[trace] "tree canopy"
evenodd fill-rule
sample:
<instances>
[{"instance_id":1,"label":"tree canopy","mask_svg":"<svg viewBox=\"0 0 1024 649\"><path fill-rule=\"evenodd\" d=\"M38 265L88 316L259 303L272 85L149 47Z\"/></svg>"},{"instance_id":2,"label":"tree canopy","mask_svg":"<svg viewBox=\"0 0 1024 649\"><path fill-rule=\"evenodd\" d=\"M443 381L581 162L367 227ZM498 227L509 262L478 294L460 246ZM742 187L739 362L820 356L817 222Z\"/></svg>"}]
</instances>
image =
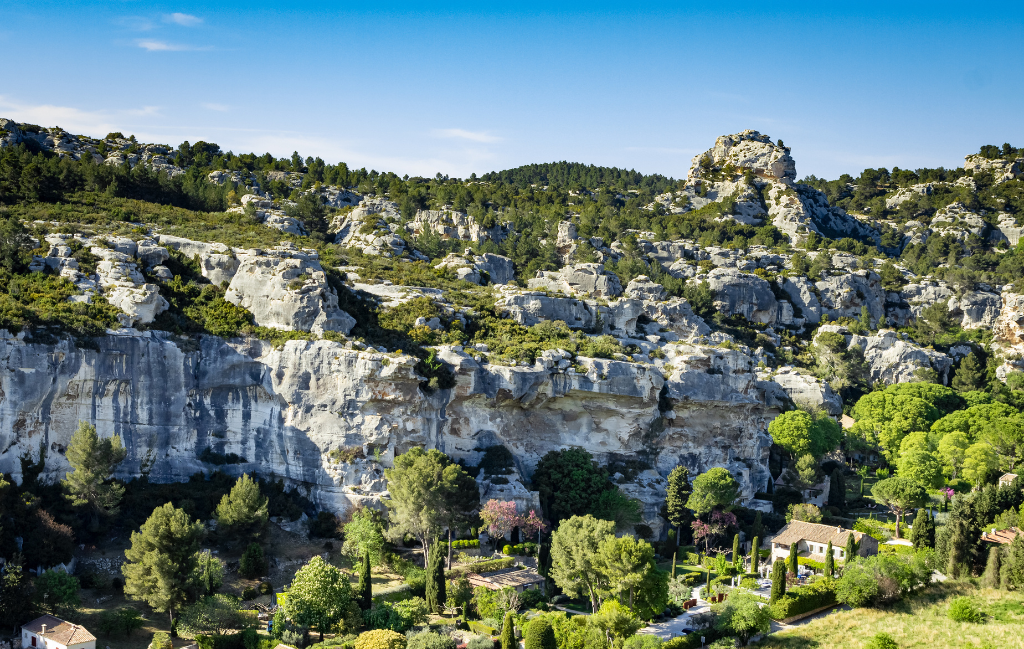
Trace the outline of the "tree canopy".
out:
<instances>
[{"instance_id":1,"label":"tree canopy","mask_svg":"<svg viewBox=\"0 0 1024 649\"><path fill-rule=\"evenodd\" d=\"M203 532L202 524L191 519L183 510L175 508L170 502L156 509L138 532L131 533L131 547L124 552L128 561L121 567L125 580L125 593L131 598L144 601L155 610L168 613L173 621L175 611L185 603L189 592L190 580L196 567L199 545Z\"/></svg>"},{"instance_id":2,"label":"tree canopy","mask_svg":"<svg viewBox=\"0 0 1024 649\"><path fill-rule=\"evenodd\" d=\"M108 483L116 466L125 459L127 452L118 435L100 439L94 426L82 420L68 445L65 455L72 468L66 475L64 484L74 505L87 505L96 513L114 514L124 493L124 487L115 483Z\"/></svg>"},{"instance_id":3,"label":"tree canopy","mask_svg":"<svg viewBox=\"0 0 1024 649\"><path fill-rule=\"evenodd\" d=\"M699 516L705 516L716 508L727 508L733 506L739 495L739 484L727 469L715 467L700 475L693 481L692 492L687 502L687 507Z\"/></svg>"}]
</instances>

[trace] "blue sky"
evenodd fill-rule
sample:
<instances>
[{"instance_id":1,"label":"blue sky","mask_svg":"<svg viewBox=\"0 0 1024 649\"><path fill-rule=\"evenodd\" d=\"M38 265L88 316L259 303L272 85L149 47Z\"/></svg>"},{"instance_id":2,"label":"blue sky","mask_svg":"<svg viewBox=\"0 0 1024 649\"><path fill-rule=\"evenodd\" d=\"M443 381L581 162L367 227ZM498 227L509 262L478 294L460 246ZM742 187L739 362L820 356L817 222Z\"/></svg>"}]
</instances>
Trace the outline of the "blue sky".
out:
<instances>
[{"instance_id":1,"label":"blue sky","mask_svg":"<svg viewBox=\"0 0 1024 649\"><path fill-rule=\"evenodd\" d=\"M530 163L564 159L684 177L692 157L711 146L718 135L753 128L791 145L799 174L832 177L870 167L958 166L984 143L1024 145L1024 64L1024 3L684 3L548 4L426 3L94 2L6 1L0 25L0 115L100 137L112 129L135 134L145 142L215 141L226 150L308 155L403 174L463 176Z\"/></svg>"}]
</instances>

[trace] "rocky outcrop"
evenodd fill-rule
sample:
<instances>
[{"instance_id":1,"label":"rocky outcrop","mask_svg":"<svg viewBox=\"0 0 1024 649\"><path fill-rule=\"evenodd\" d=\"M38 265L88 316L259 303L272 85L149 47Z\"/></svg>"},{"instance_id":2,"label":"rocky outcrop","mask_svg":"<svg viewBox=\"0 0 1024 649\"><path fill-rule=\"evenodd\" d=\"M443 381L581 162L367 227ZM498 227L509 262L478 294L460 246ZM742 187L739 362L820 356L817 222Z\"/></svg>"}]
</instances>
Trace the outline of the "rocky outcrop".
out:
<instances>
[{"instance_id":1,"label":"rocky outcrop","mask_svg":"<svg viewBox=\"0 0 1024 649\"><path fill-rule=\"evenodd\" d=\"M832 320L844 317L860 319L863 307L867 307L873 327L885 316L885 307L886 295L880 284L880 277L873 271L861 270L848 273L832 274L815 283L823 312L828 314Z\"/></svg>"},{"instance_id":2,"label":"rocky outcrop","mask_svg":"<svg viewBox=\"0 0 1024 649\"><path fill-rule=\"evenodd\" d=\"M701 178L708 174L708 169L720 169L728 165L742 171L749 169L761 177L784 181L792 181L796 179L795 163L786 147L772 143L771 138L753 130L747 130L737 134L721 136L716 140L715 146L694 158L688 175L689 179Z\"/></svg>"},{"instance_id":3,"label":"rocky outcrop","mask_svg":"<svg viewBox=\"0 0 1024 649\"><path fill-rule=\"evenodd\" d=\"M613 273L605 271L602 264L590 263L584 263L564 267L557 271L539 271L537 277L529 280L528 285L530 289L559 292L571 295L578 295L603 298L613 298L622 294L622 289L618 277Z\"/></svg>"},{"instance_id":4,"label":"rocky outcrop","mask_svg":"<svg viewBox=\"0 0 1024 649\"><path fill-rule=\"evenodd\" d=\"M1000 295L995 293L979 291L972 291L963 294L960 298L952 297L948 302L948 308L951 316L960 320L960 326L964 329L976 329L981 328L990 329L994 326L1002 308L1002 299Z\"/></svg>"},{"instance_id":5,"label":"rocky outcrop","mask_svg":"<svg viewBox=\"0 0 1024 649\"><path fill-rule=\"evenodd\" d=\"M652 281L645 275L639 275L629 282L625 291L625 295L630 298L649 301L662 301L667 297L667 293L662 285Z\"/></svg>"},{"instance_id":6,"label":"rocky outcrop","mask_svg":"<svg viewBox=\"0 0 1024 649\"><path fill-rule=\"evenodd\" d=\"M989 172L993 174L997 183L1015 179L1021 175L1022 166L1024 166L1024 159L988 158L978 154L965 156L964 170L970 172Z\"/></svg>"},{"instance_id":7,"label":"rocky outcrop","mask_svg":"<svg viewBox=\"0 0 1024 649\"><path fill-rule=\"evenodd\" d=\"M174 236L158 234L154 237L163 245L178 251L189 258L198 257L202 275L213 284L220 286L226 282L230 283L239 266L239 260L232 249L221 243L214 243L200 242Z\"/></svg>"},{"instance_id":8,"label":"rocky outcrop","mask_svg":"<svg viewBox=\"0 0 1024 649\"><path fill-rule=\"evenodd\" d=\"M479 225L474 218L465 213L452 210L419 210L412 221L406 226L418 235L430 230L445 239L455 239L480 243L489 240L500 243L508 236L511 227L506 224L496 224L489 228Z\"/></svg>"},{"instance_id":9,"label":"rocky outcrop","mask_svg":"<svg viewBox=\"0 0 1024 649\"><path fill-rule=\"evenodd\" d=\"M320 335L325 331L337 331L347 334L355 324L355 320L338 307L338 296L334 289L329 287L315 250L307 249L299 250L290 245L282 246L267 251L253 250L239 255L239 266L226 291L225 300L251 311L258 325L276 329L305 331Z\"/></svg>"},{"instance_id":10,"label":"rocky outcrop","mask_svg":"<svg viewBox=\"0 0 1024 649\"><path fill-rule=\"evenodd\" d=\"M512 261L506 257L489 253L481 255L474 255L470 249L466 249L464 255L450 254L437 264L436 268L450 268L454 270L458 278L477 284L491 283L498 285L509 284L514 278L514 271Z\"/></svg>"},{"instance_id":11,"label":"rocky outcrop","mask_svg":"<svg viewBox=\"0 0 1024 649\"><path fill-rule=\"evenodd\" d=\"M814 412L821 411L833 416L838 416L842 414L842 398L833 391L828 383L820 380L804 371L798 371L791 367L785 366L773 372L763 371L763 386L766 391L781 392L784 398L776 393L775 398L781 402L786 400L802 409Z\"/></svg>"},{"instance_id":12,"label":"rocky outcrop","mask_svg":"<svg viewBox=\"0 0 1024 649\"><path fill-rule=\"evenodd\" d=\"M667 340L679 340L690 343L695 343L699 342L711 333L711 329L702 318L694 314L687 300L680 298L674 298L666 301L652 302L645 302L643 306L644 313L651 322L647 324L645 330L648 335L655 335Z\"/></svg>"},{"instance_id":13,"label":"rocky outcrop","mask_svg":"<svg viewBox=\"0 0 1024 649\"><path fill-rule=\"evenodd\" d=\"M802 318L806 323L818 324L821 318L822 308L817 296L814 284L805 277L795 276L782 278L781 287L788 297L794 311L794 318Z\"/></svg>"},{"instance_id":14,"label":"rocky outcrop","mask_svg":"<svg viewBox=\"0 0 1024 649\"><path fill-rule=\"evenodd\" d=\"M1008 292L1004 292L1001 297L1002 303L1000 313L993 327L994 340L1005 350L1015 354L1024 354L1024 295Z\"/></svg>"},{"instance_id":15,"label":"rocky outcrop","mask_svg":"<svg viewBox=\"0 0 1024 649\"><path fill-rule=\"evenodd\" d=\"M707 281L714 294L714 307L727 316L740 314L750 321L766 324L774 324L778 316L778 303L767 281L755 275L743 273L733 269L717 268L707 274Z\"/></svg>"},{"instance_id":16,"label":"rocky outcrop","mask_svg":"<svg viewBox=\"0 0 1024 649\"><path fill-rule=\"evenodd\" d=\"M824 325L818 328L816 335L830 331L844 334L848 345L860 347L869 366L869 379L872 384L880 382L886 385L923 380L917 373L918 369L934 370L940 383L947 384L950 377L949 372L954 361L946 354L930 349L923 348L909 340L906 334L900 334L892 330L879 330L876 334L868 336L852 335L843 327L835 325Z\"/></svg>"},{"instance_id":17,"label":"rocky outcrop","mask_svg":"<svg viewBox=\"0 0 1024 649\"><path fill-rule=\"evenodd\" d=\"M585 331L597 334L612 333L623 336L629 336L635 333L637 320L644 311L644 305L638 300L625 298L605 304L601 304L594 300L584 300L575 298L549 296L542 292L520 291L506 291L503 297L496 302L496 309L524 326L532 326L544 321L563 321L572 329Z\"/></svg>"}]
</instances>

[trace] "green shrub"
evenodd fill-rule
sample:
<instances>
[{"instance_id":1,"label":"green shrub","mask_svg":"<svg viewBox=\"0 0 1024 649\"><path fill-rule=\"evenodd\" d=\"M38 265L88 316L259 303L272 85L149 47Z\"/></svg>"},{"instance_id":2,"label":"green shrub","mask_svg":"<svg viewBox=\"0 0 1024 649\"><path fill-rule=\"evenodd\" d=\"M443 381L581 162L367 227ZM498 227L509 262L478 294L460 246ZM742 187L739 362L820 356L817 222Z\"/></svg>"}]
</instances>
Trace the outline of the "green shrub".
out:
<instances>
[{"instance_id":1,"label":"green shrub","mask_svg":"<svg viewBox=\"0 0 1024 649\"><path fill-rule=\"evenodd\" d=\"M478 635L469 640L466 646L466 649L495 649L495 642L487 635Z\"/></svg>"},{"instance_id":2,"label":"green shrub","mask_svg":"<svg viewBox=\"0 0 1024 649\"><path fill-rule=\"evenodd\" d=\"M405 636L399 633L390 630L382 629L376 629L359 634L355 641L355 649L405 649L407 642Z\"/></svg>"},{"instance_id":3,"label":"green shrub","mask_svg":"<svg viewBox=\"0 0 1024 649\"><path fill-rule=\"evenodd\" d=\"M244 600L251 600L256 598L259 594L257 588L252 586L247 586L242 590L241 597Z\"/></svg>"},{"instance_id":4,"label":"green shrub","mask_svg":"<svg viewBox=\"0 0 1024 649\"><path fill-rule=\"evenodd\" d=\"M780 620L807 612L822 607L837 604L836 596L831 583L824 581L820 581L806 586L798 587L787 590L786 594L770 605L770 612L773 619Z\"/></svg>"},{"instance_id":5,"label":"green shrub","mask_svg":"<svg viewBox=\"0 0 1024 649\"><path fill-rule=\"evenodd\" d=\"M892 636L883 632L879 632L868 642L867 649L898 649L898 646Z\"/></svg>"},{"instance_id":6,"label":"green shrub","mask_svg":"<svg viewBox=\"0 0 1024 649\"><path fill-rule=\"evenodd\" d=\"M547 618L542 616L535 619L529 622L526 627L524 637L525 649L558 649L558 647L551 623Z\"/></svg>"},{"instance_id":7,"label":"green shrub","mask_svg":"<svg viewBox=\"0 0 1024 649\"><path fill-rule=\"evenodd\" d=\"M950 619L957 622L962 622L979 623L983 619L982 614L974 605L968 597L957 597L951 601L947 614Z\"/></svg>"},{"instance_id":8,"label":"green shrub","mask_svg":"<svg viewBox=\"0 0 1024 649\"><path fill-rule=\"evenodd\" d=\"M513 551L513 549L511 545L507 544L503 546L502 553L507 555L511 555Z\"/></svg>"},{"instance_id":9,"label":"green shrub","mask_svg":"<svg viewBox=\"0 0 1024 649\"><path fill-rule=\"evenodd\" d=\"M497 629L478 621L469 621L468 625L471 631L488 636L497 636Z\"/></svg>"},{"instance_id":10,"label":"green shrub","mask_svg":"<svg viewBox=\"0 0 1024 649\"><path fill-rule=\"evenodd\" d=\"M166 632L156 632L153 636L150 646L150 649L173 649L170 637Z\"/></svg>"},{"instance_id":11,"label":"green shrub","mask_svg":"<svg viewBox=\"0 0 1024 649\"><path fill-rule=\"evenodd\" d=\"M257 543L252 543L246 549L240 558L239 571L243 577L251 579L265 575L268 568L268 563L261 546Z\"/></svg>"},{"instance_id":12,"label":"green shrub","mask_svg":"<svg viewBox=\"0 0 1024 649\"><path fill-rule=\"evenodd\" d=\"M408 637L406 649L456 649L456 643L451 637L428 631L423 631Z\"/></svg>"}]
</instances>

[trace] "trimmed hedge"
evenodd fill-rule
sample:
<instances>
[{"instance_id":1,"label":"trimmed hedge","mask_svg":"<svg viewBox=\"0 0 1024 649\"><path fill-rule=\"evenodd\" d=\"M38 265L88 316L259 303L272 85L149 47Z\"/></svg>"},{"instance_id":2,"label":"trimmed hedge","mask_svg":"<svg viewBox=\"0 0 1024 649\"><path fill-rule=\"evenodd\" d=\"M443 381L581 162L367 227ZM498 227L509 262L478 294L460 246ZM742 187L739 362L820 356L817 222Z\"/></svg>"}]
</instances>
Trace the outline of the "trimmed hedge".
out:
<instances>
[{"instance_id":1,"label":"trimmed hedge","mask_svg":"<svg viewBox=\"0 0 1024 649\"><path fill-rule=\"evenodd\" d=\"M496 559L479 562L471 564L465 567L465 571L469 572L473 572L478 574L486 572L490 572L509 568L515 565L515 559L511 557ZM455 571L449 571L450 573Z\"/></svg>"},{"instance_id":2,"label":"trimmed hedge","mask_svg":"<svg viewBox=\"0 0 1024 649\"><path fill-rule=\"evenodd\" d=\"M805 566L817 571L824 571L824 563L816 561L806 557L798 557L798 564L804 566Z\"/></svg>"},{"instance_id":3,"label":"trimmed hedge","mask_svg":"<svg viewBox=\"0 0 1024 649\"><path fill-rule=\"evenodd\" d=\"M469 621L468 624L470 630L482 635L497 636L499 631L495 628L478 621Z\"/></svg>"},{"instance_id":4,"label":"trimmed hedge","mask_svg":"<svg viewBox=\"0 0 1024 649\"><path fill-rule=\"evenodd\" d=\"M784 596L777 600L769 606L771 617L776 620L784 619L820 608L838 603L836 597L833 586L825 581L820 581L806 586L789 589Z\"/></svg>"}]
</instances>

